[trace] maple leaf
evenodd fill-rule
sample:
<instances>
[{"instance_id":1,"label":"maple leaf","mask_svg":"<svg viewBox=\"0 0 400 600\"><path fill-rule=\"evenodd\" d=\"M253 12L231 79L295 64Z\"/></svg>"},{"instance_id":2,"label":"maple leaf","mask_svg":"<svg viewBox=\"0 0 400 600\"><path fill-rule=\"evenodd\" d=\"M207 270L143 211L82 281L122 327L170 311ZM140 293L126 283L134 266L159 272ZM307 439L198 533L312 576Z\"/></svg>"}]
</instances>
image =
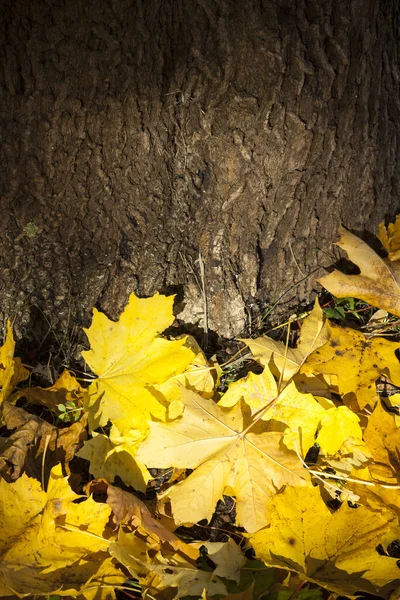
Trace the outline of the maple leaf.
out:
<instances>
[{"instance_id":1,"label":"maple leaf","mask_svg":"<svg viewBox=\"0 0 400 600\"><path fill-rule=\"evenodd\" d=\"M385 225L383 220L379 226L378 237L388 253L388 257L390 261L394 262L400 259L400 215L397 215L396 218L395 223L390 223L386 229Z\"/></svg>"},{"instance_id":2,"label":"maple leaf","mask_svg":"<svg viewBox=\"0 0 400 600\"><path fill-rule=\"evenodd\" d=\"M176 599L188 596L200 596L204 590L211 596L227 593L226 587L220 578L237 580L239 576L239 570L246 560L237 545L231 539L226 543L215 543L209 542L190 544L185 544L180 540L180 548L184 552L179 552L173 544L157 539L152 535L146 539L146 529L139 528L138 535L120 530L118 540L110 544L110 554L114 557L129 570L133 577L138 579L146 597L146 590L161 592L167 589L168 597ZM208 556L216 566L213 570L201 570L197 563L184 554L186 548L195 547L198 556L200 547L205 548Z\"/></svg>"},{"instance_id":3,"label":"maple leaf","mask_svg":"<svg viewBox=\"0 0 400 600\"><path fill-rule=\"evenodd\" d=\"M112 486L105 479L97 479L90 482L85 488L86 495L107 494L107 504L112 508L112 517L113 521L117 527L123 525L125 531L130 530L137 530L142 540L146 538L147 551L154 553L155 544L162 548L163 544L167 543L180 557L190 561L196 561L199 555L199 544L187 544L178 537L163 525L160 521L155 519L146 505L138 498L132 494L117 487Z\"/></svg>"},{"instance_id":4,"label":"maple leaf","mask_svg":"<svg viewBox=\"0 0 400 600\"><path fill-rule=\"evenodd\" d=\"M23 366L19 358L14 358L15 344L10 323L8 322L5 342L0 349L0 406L8 397L16 385L27 378L29 376L29 372Z\"/></svg>"},{"instance_id":5,"label":"maple leaf","mask_svg":"<svg viewBox=\"0 0 400 600\"><path fill-rule=\"evenodd\" d=\"M396 559L379 555L375 548L381 543L386 548L388 540L396 539L399 532L395 515L390 510L372 511L366 507L350 508L346 502L333 515L322 500L318 488L304 488L288 487L280 494L276 495L272 503L270 525L249 538L256 552L257 557L264 561L267 565L296 571L302 574L305 578L341 595L354 596L356 592L363 591L388 598L389 594L400 584L400 573Z\"/></svg>"},{"instance_id":6,"label":"maple leaf","mask_svg":"<svg viewBox=\"0 0 400 600\"><path fill-rule=\"evenodd\" d=\"M151 422L149 436L139 447L137 458L148 467L174 467L196 469L187 479L169 488L161 497L165 503L167 498L171 503L173 515L177 524L192 524L203 519L210 519L217 503L224 493L236 496L237 504L237 522L249 531L255 531L266 524L268 520L266 509L274 494L285 485L306 483L308 475L295 454L282 446L282 433L266 431L268 425L260 421L255 427L255 433L251 432L252 422L247 405L243 402L228 410L219 407L211 400L203 398L191 391L182 388L182 400L185 406L183 417L171 423Z\"/></svg>"},{"instance_id":7,"label":"maple leaf","mask_svg":"<svg viewBox=\"0 0 400 600\"><path fill-rule=\"evenodd\" d=\"M83 407L84 402L84 398L87 392L78 382L74 376L66 369L63 372L53 385L47 388L37 387L28 387L13 394L10 400L14 403L23 396L29 403L37 403L45 406L54 413L58 415L61 414L57 407L61 404L72 403L78 408Z\"/></svg>"},{"instance_id":8,"label":"maple leaf","mask_svg":"<svg viewBox=\"0 0 400 600\"><path fill-rule=\"evenodd\" d=\"M359 422L359 417L346 406L340 406L328 409L321 418L319 425L319 429L316 440L322 450L325 454L332 455L339 451L339 450L348 438L357 439L362 440L362 431Z\"/></svg>"},{"instance_id":9,"label":"maple leaf","mask_svg":"<svg viewBox=\"0 0 400 600\"><path fill-rule=\"evenodd\" d=\"M362 438L362 431L358 424L359 419L351 410L343 406L336 408L332 401L324 399L320 402L310 394L300 393L293 381L278 394L277 384L267 365L261 374L255 374L251 372L244 378L232 383L217 405L225 407L232 407L243 399L251 408L252 415L258 413L261 409L265 409L261 420L279 422L286 425L283 440L287 448L301 452L304 457L308 450L315 442L315 438L318 430L318 442L323 452L330 454L337 452L346 439L350 437L357 437Z\"/></svg>"},{"instance_id":10,"label":"maple leaf","mask_svg":"<svg viewBox=\"0 0 400 600\"><path fill-rule=\"evenodd\" d=\"M374 462L369 467L370 473L375 480L385 484L397 484L400 471L400 430L396 425L394 415L390 414L385 410L380 402L378 402L368 420L368 424L364 433L364 440L371 451Z\"/></svg>"},{"instance_id":11,"label":"maple leaf","mask_svg":"<svg viewBox=\"0 0 400 600\"><path fill-rule=\"evenodd\" d=\"M7 399L2 406L2 410L4 422L7 428L11 430L16 430L7 440L0 454L0 473L9 481L17 479L24 468L30 476L46 480L52 467L60 462L65 466L72 460L77 449L86 437L87 415L83 415L79 422L74 423L68 428L59 429L38 416L30 414L22 408L14 406ZM43 452L46 452L46 461L43 465Z\"/></svg>"},{"instance_id":12,"label":"maple leaf","mask_svg":"<svg viewBox=\"0 0 400 600\"><path fill-rule=\"evenodd\" d=\"M168 589L168 597L178 598L189 595L199 595L205 588L210 595L226 593L225 585L218 578L222 577L238 581L240 576L240 569L246 561L239 547L231 540L227 543L185 543L153 517L144 503L131 494L110 485L105 480L97 480L89 483L86 489L87 493L107 491L107 503L112 507L114 522L123 525L118 534L118 539L110 544L110 554L126 567L134 577L139 579L145 597L148 589L160 591ZM211 572L208 567L202 572L200 562L200 547L211 558L215 566Z\"/></svg>"},{"instance_id":13,"label":"maple leaf","mask_svg":"<svg viewBox=\"0 0 400 600\"><path fill-rule=\"evenodd\" d=\"M345 403L350 405L356 400L360 409L364 409L366 405L374 406L378 397L376 391L375 382L383 374L396 385L400 385L400 364L395 354L396 349L400 348L400 343L391 342L383 338L366 339L362 333L356 330L329 324L330 332L330 338L328 342L310 355L306 360L301 371L307 372L312 371L315 375L335 377L336 389L342 396Z\"/></svg>"},{"instance_id":14,"label":"maple leaf","mask_svg":"<svg viewBox=\"0 0 400 600\"><path fill-rule=\"evenodd\" d=\"M116 476L120 477L125 484L130 486L139 491L145 492L148 481L151 477L144 465L139 463L135 455L136 445L140 438L137 437L132 440L126 435L123 444L114 444L107 435L93 432L92 439L87 440L81 449L77 452L77 456L90 461L90 473L97 478L104 478L109 481L114 481Z\"/></svg>"},{"instance_id":15,"label":"maple leaf","mask_svg":"<svg viewBox=\"0 0 400 600\"><path fill-rule=\"evenodd\" d=\"M336 244L346 252L350 260L360 268L360 275L346 275L336 270L318 280L331 294L339 298L353 297L358 298L373 306L383 309L395 315L400 317L400 263L391 261L397 258L397 254L392 251L392 246L396 243L400 221L396 219L396 225L389 231L389 235L385 233L382 225L380 231L381 239L386 246L390 253L391 260L381 258L375 251L359 238L340 226L339 231L341 238Z\"/></svg>"},{"instance_id":16,"label":"maple leaf","mask_svg":"<svg viewBox=\"0 0 400 600\"><path fill-rule=\"evenodd\" d=\"M92 325L86 331L91 348L82 354L89 366L96 373L97 379L89 386L89 422L92 429L106 425L109 419L118 431L115 436L143 437L147 431L147 423L150 414L160 419L165 419L167 402L162 390L169 380L179 377L188 368L195 357L195 352L189 347L187 337L171 341L159 336L174 320L172 309L174 297L161 296L157 293L151 298L139 299L133 293L118 322L110 321L105 315L94 309Z\"/></svg>"},{"instance_id":17,"label":"maple leaf","mask_svg":"<svg viewBox=\"0 0 400 600\"><path fill-rule=\"evenodd\" d=\"M400 429L396 426L395 416L384 409L382 403L378 401L373 412L369 417L367 426L364 432L364 440L371 453L370 459L363 469L357 471L355 475L360 482L351 481L351 490L359 496L359 501L363 504L371 507L375 510L390 507L400 518L400 498L399 493L400 475ZM363 480L366 485L362 484Z\"/></svg>"},{"instance_id":18,"label":"maple leaf","mask_svg":"<svg viewBox=\"0 0 400 600\"><path fill-rule=\"evenodd\" d=\"M186 346L193 351L194 357L191 362L182 373L172 378L167 379L164 383L154 385L152 389L153 393L161 392L163 398L168 399L168 418L172 419L176 418L182 414L184 406L180 398L181 397L180 390L182 386L197 392L203 397L210 398L214 396L215 381L213 373L217 371L216 366L210 364L205 357L203 352L194 338L188 336L186 340Z\"/></svg>"},{"instance_id":19,"label":"maple leaf","mask_svg":"<svg viewBox=\"0 0 400 600\"><path fill-rule=\"evenodd\" d=\"M114 585L119 585L125 581L125 577L117 568L108 554L109 540L113 534L107 525L111 510L106 504L96 503L91 497L76 505L75 500L82 498L72 491L59 466L51 471L47 493L40 489L38 482L24 474L12 485L0 480L0 592L2 596L48 595L55 593L76 597L82 594L89 600L93 598L111 598L116 597L110 591ZM101 584L106 586L106 593L94 594Z\"/></svg>"},{"instance_id":20,"label":"maple leaf","mask_svg":"<svg viewBox=\"0 0 400 600\"><path fill-rule=\"evenodd\" d=\"M276 377L280 378L283 370L282 383L289 381L299 370L308 355L327 342L329 338L329 329L326 323L326 318L316 298L314 307L310 314L305 318L302 324L298 344L296 348L287 348L285 344L275 340L267 336L260 337L255 339L241 339L250 349L254 358L264 366L268 365Z\"/></svg>"}]
</instances>

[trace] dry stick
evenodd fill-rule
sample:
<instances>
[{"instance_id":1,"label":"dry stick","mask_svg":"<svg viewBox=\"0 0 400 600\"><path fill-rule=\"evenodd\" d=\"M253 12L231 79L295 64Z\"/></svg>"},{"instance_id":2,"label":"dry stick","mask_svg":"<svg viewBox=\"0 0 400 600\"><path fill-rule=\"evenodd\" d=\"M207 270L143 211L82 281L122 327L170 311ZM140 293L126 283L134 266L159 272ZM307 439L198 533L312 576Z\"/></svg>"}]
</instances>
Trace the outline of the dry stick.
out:
<instances>
[{"instance_id":1,"label":"dry stick","mask_svg":"<svg viewBox=\"0 0 400 600\"><path fill-rule=\"evenodd\" d=\"M290 597L289 600L294 600L306 582L305 581L301 581L294 592Z\"/></svg>"},{"instance_id":2,"label":"dry stick","mask_svg":"<svg viewBox=\"0 0 400 600\"><path fill-rule=\"evenodd\" d=\"M316 476L325 477L339 480L344 481L348 481L359 484L367 486L374 487L378 486L387 489L400 489L400 485L392 484L383 484L378 482L376 483L370 481L362 480L355 478L348 477L344 475L337 475L329 473L319 472L321 471L315 471L311 469L308 469L310 473Z\"/></svg>"},{"instance_id":3,"label":"dry stick","mask_svg":"<svg viewBox=\"0 0 400 600\"><path fill-rule=\"evenodd\" d=\"M311 310L309 310L301 313L300 314L296 314L292 316L286 321L266 331L264 335L266 335L272 331L275 331L288 325L289 321L289 320L294 321L294 320L299 321L300 321L306 318L311 312Z\"/></svg>"},{"instance_id":4,"label":"dry stick","mask_svg":"<svg viewBox=\"0 0 400 600\"><path fill-rule=\"evenodd\" d=\"M298 263L292 248L290 241L289 242L289 248L296 266L298 269L300 273L303 277L305 276L304 272L303 272Z\"/></svg>"},{"instance_id":5,"label":"dry stick","mask_svg":"<svg viewBox=\"0 0 400 600\"><path fill-rule=\"evenodd\" d=\"M339 481L350 482L371 487L375 487L378 486L387 489L400 489L400 485L394 484L383 484L379 482L375 483L371 481L362 480L357 478L352 478L348 476L344 475L338 475L330 473L327 473L310 469L301 456L296 445L295 447L295 451L299 459L307 470L318 479L327 487L332 488L335 492L339 491L341 493L343 490L334 486L334 485L328 483L322 478L334 479Z\"/></svg>"}]
</instances>

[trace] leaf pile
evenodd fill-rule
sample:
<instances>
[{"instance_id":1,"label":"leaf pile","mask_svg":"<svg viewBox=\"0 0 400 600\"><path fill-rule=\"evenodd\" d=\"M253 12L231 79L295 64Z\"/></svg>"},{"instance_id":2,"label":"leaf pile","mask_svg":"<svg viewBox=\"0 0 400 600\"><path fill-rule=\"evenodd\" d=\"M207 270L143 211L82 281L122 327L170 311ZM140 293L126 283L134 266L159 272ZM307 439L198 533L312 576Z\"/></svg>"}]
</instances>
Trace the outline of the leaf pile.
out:
<instances>
[{"instance_id":1,"label":"leaf pile","mask_svg":"<svg viewBox=\"0 0 400 600\"><path fill-rule=\"evenodd\" d=\"M267 595L270 600L334 600L338 595L356 599L362 592L393 600L400 596L399 548L400 544L400 434L395 397L380 397L382 385L400 386L400 364L397 358L399 343L330 322L317 302L302 324L297 346L293 348L266 336L242 340L262 369L230 384L225 394L218 391L221 367L207 358L191 336L171 340L161 334L173 323L173 297L155 296L142 300L133 295L117 323L95 310L87 335L91 348L82 354L95 376L87 388L66 370L50 388L26 387L28 372L15 355L11 327L0 350L0 415L5 437L0 439L0 596L9 597L50 596L93 599L115 598L116 589L126 590L127 597L223 599L256 600ZM339 298L353 297L400 316L400 219L386 229L382 225L378 236L389 254L386 260L342 227L340 245L360 268L360 276L333 272L320 282ZM227 496L234 498L234 535L217 542L196 541L196 525L211 521L220 500ZM84 486L72 465L85 459L94 479ZM52 423L28 410L33 405L45 407ZM158 486L150 474L161 474ZM190 534L183 539L181 526ZM133 491L143 493L142 502Z\"/></svg>"}]
</instances>

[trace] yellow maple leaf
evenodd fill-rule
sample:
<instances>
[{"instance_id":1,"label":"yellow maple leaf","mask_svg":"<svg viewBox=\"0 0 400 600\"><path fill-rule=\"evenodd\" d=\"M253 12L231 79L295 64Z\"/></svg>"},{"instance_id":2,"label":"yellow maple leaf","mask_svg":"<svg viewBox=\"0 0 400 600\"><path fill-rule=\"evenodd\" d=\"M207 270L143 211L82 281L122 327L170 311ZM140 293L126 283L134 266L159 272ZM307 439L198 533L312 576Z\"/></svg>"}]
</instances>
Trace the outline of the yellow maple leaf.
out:
<instances>
[{"instance_id":1,"label":"yellow maple leaf","mask_svg":"<svg viewBox=\"0 0 400 600\"><path fill-rule=\"evenodd\" d=\"M249 539L258 557L269 566L297 571L307 579L341 595L355 596L355 592L364 591L386 598L400 584L400 572L395 558L380 555L376 549L380 543L385 547L398 536L399 532L396 516L390 510L373 511L365 507L350 508L346 501L333 515L323 502L318 488L304 488L288 487L274 498L271 509L270 526L259 531Z\"/></svg>"},{"instance_id":2,"label":"yellow maple leaf","mask_svg":"<svg viewBox=\"0 0 400 600\"><path fill-rule=\"evenodd\" d=\"M400 259L400 215L397 215L395 223L390 223L386 229L383 221L379 224L378 237L388 253L388 257L390 261L396 261Z\"/></svg>"},{"instance_id":3,"label":"yellow maple leaf","mask_svg":"<svg viewBox=\"0 0 400 600\"><path fill-rule=\"evenodd\" d=\"M100 585L107 586L106 593L101 592L96 598L113 598L112 586L124 583L125 577L116 567L108 555L109 539L113 535L107 524L110 516L111 508L105 504L97 503L91 498L77 504L73 501L79 498L69 487L67 478L62 476L61 466L52 468L47 493L41 490L37 481L24 475L12 484L0 480L0 592L3 596L48 595L55 593L65 596L76 597L82 594L89 600L94 597Z\"/></svg>"},{"instance_id":4,"label":"yellow maple leaf","mask_svg":"<svg viewBox=\"0 0 400 600\"><path fill-rule=\"evenodd\" d=\"M400 393L395 393L386 398L385 401L389 407L391 407L395 409L392 413L395 419L396 426L400 428Z\"/></svg>"},{"instance_id":5,"label":"yellow maple leaf","mask_svg":"<svg viewBox=\"0 0 400 600\"><path fill-rule=\"evenodd\" d=\"M125 484L130 486L139 491L145 492L150 475L144 465L139 464L133 455L132 448L138 443L139 437L133 440L126 436L123 439L124 443L115 443L107 436L93 431L91 440L86 441L81 449L77 452L77 456L90 461L90 471L97 479L102 477L112 482L116 476L120 477Z\"/></svg>"},{"instance_id":6,"label":"yellow maple leaf","mask_svg":"<svg viewBox=\"0 0 400 600\"><path fill-rule=\"evenodd\" d=\"M339 451L347 438L353 438L362 440L362 431L359 422L359 417L346 406L339 406L327 410L321 418L317 438L317 442L325 454L332 455Z\"/></svg>"},{"instance_id":7,"label":"yellow maple leaf","mask_svg":"<svg viewBox=\"0 0 400 600\"><path fill-rule=\"evenodd\" d=\"M218 404L224 407L232 407L242 399L250 406L253 415L262 409L266 409L261 417L264 421L279 422L286 425L283 440L288 449L299 451L304 457L308 450L315 442L315 438L318 430L318 442L323 452L327 454L334 454L342 445L347 438L354 437L362 438L362 433L357 416L345 406L336 408L333 402L324 398L319 401L311 395L299 392L294 382L287 385L279 395L277 385L267 365L261 374L250 373L245 377L231 384L221 399Z\"/></svg>"},{"instance_id":8,"label":"yellow maple leaf","mask_svg":"<svg viewBox=\"0 0 400 600\"><path fill-rule=\"evenodd\" d=\"M157 295L143 300L131 294L128 304L117 322L112 321L94 308L92 324L86 331L90 344L90 350L81 353L89 366L96 373L97 379L89 386L89 422L93 430L106 424L110 419L122 435L129 434L133 431L145 435L150 414L160 419L165 419L166 411L166 400L162 393L152 393L152 388L180 375L191 363L195 355L192 349L188 347L186 338L170 341L159 336L174 320L172 309L174 298Z\"/></svg>"},{"instance_id":9,"label":"yellow maple leaf","mask_svg":"<svg viewBox=\"0 0 400 600\"><path fill-rule=\"evenodd\" d=\"M398 255L392 251L392 244L394 248L398 234L397 230L400 222L396 220L396 239L392 231L385 237L383 228L381 226L381 239L386 246L390 253L391 260L382 258L369 246L359 238L340 226L339 231L341 238L336 244L346 252L350 260L360 268L360 275L346 275L336 270L318 280L330 293L339 298L353 297L358 298L374 306L385 310L400 317L400 263L394 261Z\"/></svg>"},{"instance_id":10,"label":"yellow maple leaf","mask_svg":"<svg viewBox=\"0 0 400 600\"><path fill-rule=\"evenodd\" d=\"M378 401L373 412L369 417L367 426L364 432L365 443L371 454L370 459L363 469L352 473L352 477L357 479L348 484L349 489L358 495L361 503L371 507L375 510L380 510L384 507L390 507L400 518L400 495L399 491L400 479L400 430L396 424L395 416L384 410L382 404ZM361 484L364 480L365 484Z\"/></svg>"},{"instance_id":11,"label":"yellow maple leaf","mask_svg":"<svg viewBox=\"0 0 400 600\"><path fill-rule=\"evenodd\" d=\"M244 377L231 383L227 390L219 401L218 405L226 408L230 408L234 406L243 399L244 399L251 409L253 414L266 406L276 399L278 392L276 381L270 370L269 366L266 366L261 374L257 374L250 372Z\"/></svg>"},{"instance_id":12,"label":"yellow maple leaf","mask_svg":"<svg viewBox=\"0 0 400 600\"><path fill-rule=\"evenodd\" d=\"M5 343L0 347L0 406L8 397L16 385L20 382L24 380L29 376L29 372L24 368L19 358L14 358L15 342L13 336L11 327L8 321Z\"/></svg>"},{"instance_id":13,"label":"yellow maple leaf","mask_svg":"<svg viewBox=\"0 0 400 600\"><path fill-rule=\"evenodd\" d=\"M327 492L341 495L341 499L349 500L356 503L360 498L358 488L363 487L357 482L365 480L365 471L372 458L371 453L363 440L358 437L346 437L344 441L335 453L329 454L321 448L318 461L319 467L316 471L311 468L311 472L317 475L324 484ZM328 445L330 443L329 438L329 430L333 435L333 448L338 447L337 438L333 427L327 430Z\"/></svg>"},{"instance_id":14,"label":"yellow maple leaf","mask_svg":"<svg viewBox=\"0 0 400 600\"><path fill-rule=\"evenodd\" d=\"M251 431L252 422L249 409L243 401L229 410L219 407L211 400L203 398L191 391L182 388L182 400L185 406L183 417L171 423L151 422L149 436L139 447L137 458L148 467L172 467L196 469L187 479L171 487L161 496L164 502L168 499L171 503L173 515L177 524L192 524L203 519L210 519L217 503L224 493L236 496L237 504L237 522L249 531L255 531L266 524L268 520L266 508L277 490L289 484L305 485L308 475L295 453L282 446L282 433L267 431L268 424L261 421L255 425L255 432Z\"/></svg>"},{"instance_id":15,"label":"yellow maple leaf","mask_svg":"<svg viewBox=\"0 0 400 600\"><path fill-rule=\"evenodd\" d=\"M327 342L329 338L329 329L326 323L326 318L316 298L314 307L310 314L305 318L302 325L297 348L286 348L285 344L275 340L267 336L260 337L255 339L241 339L250 349L255 359L264 366L269 365L275 376L279 379L283 369L282 383L289 381L299 370L308 355Z\"/></svg>"},{"instance_id":16,"label":"yellow maple leaf","mask_svg":"<svg viewBox=\"0 0 400 600\"><path fill-rule=\"evenodd\" d=\"M394 416L385 410L380 402L378 402L368 420L368 424L364 433L364 439L372 454L373 459L373 463L369 465L369 470L372 478L376 481L382 483L397 484L400 477L400 429L397 427Z\"/></svg>"},{"instance_id":17,"label":"yellow maple leaf","mask_svg":"<svg viewBox=\"0 0 400 600\"><path fill-rule=\"evenodd\" d=\"M110 553L129 570L132 576L138 578L146 598L146 590L150 589L156 598L166 589L167 597L176 599L188 596L200 596L205 589L211 596L227 593L225 586L220 577L238 581L240 574L240 568L245 564L246 560L238 546L231 540L225 543L213 543L209 542L186 544L177 538L175 542L161 539L153 532L149 532L141 525L136 532L128 533L120 529L118 540L110 544ZM194 556L199 557L199 550L201 546L207 549L207 555L217 567L213 570L208 569L202 570L196 562Z\"/></svg>"},{"instance_id":18,"label":"yellow maple leaf","mask_svg":"<svg viewBox=\"0 0 400 600\"><path fill-rule=\"evenodd\" d=\"M376 391L375 382L382 375L387 376L389 380L396 385L400 385L400 364L395 354L396 349L400 348L400 343L391 342L383 338L366 339L361 332L352 329L329 324L331 336L328 342L310 355L306 360L301 370L307 373L311 371L316 375L334 377L336 382L336 391L342 395L345 403L350 405L356 401L361 409L368 405L374 406L378 397Z\"/></svg>"},{"instance_id":19,"label":"yellow maple leaf","mask_svg":"<svg viewBox=\"0 0 400 600\"><path fill-rule=\"evenodd\" d=\"M156 391L161 393L163 398L167 398L169 403L168 410L168 417L172 419L176 418L182 414L184 407L180 399L180 389L182 385L199 393L206 398L210 398L214 395L215 381L212 372L216 372L216 368L208 362L196 340L190 336L187 336L186 345L193 351L194 357L191 362L182 373L173 378L169 378L164 382L153 386Z\"/></svg>"}]
</instances>

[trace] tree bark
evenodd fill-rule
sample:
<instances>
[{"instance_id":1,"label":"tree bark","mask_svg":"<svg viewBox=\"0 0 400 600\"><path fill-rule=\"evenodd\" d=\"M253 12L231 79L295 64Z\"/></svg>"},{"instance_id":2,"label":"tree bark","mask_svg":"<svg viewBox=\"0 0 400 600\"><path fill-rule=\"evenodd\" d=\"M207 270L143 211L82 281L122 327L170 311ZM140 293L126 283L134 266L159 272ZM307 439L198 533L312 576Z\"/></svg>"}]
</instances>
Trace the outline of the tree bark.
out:
<instances>
[{"instance_id":1,"label":"tree bark","mask_svg":"<svg viewBox=\"0 0 400 600\"><path fill-rule=\"evenodd\" d=\"M0 306L4 316L13 319L19 336L34 330L43 315L54 329L66 329L70 323L87 323L94 305L116 318L132 290L143 296L159 291L182 291L185 320L203 323L206 303L209 327L228 337L241 333L252 310L281 300L288 309L310 299L317 268L331 263L331 244L337 237L337 225L374 232L381 220L397 211L399 192L399 131L400 125L399 6L396 0L24 0L2 0L0 70L1 165L0 187L2 234L1 239Z\"/></svg>"}]
</instances>

